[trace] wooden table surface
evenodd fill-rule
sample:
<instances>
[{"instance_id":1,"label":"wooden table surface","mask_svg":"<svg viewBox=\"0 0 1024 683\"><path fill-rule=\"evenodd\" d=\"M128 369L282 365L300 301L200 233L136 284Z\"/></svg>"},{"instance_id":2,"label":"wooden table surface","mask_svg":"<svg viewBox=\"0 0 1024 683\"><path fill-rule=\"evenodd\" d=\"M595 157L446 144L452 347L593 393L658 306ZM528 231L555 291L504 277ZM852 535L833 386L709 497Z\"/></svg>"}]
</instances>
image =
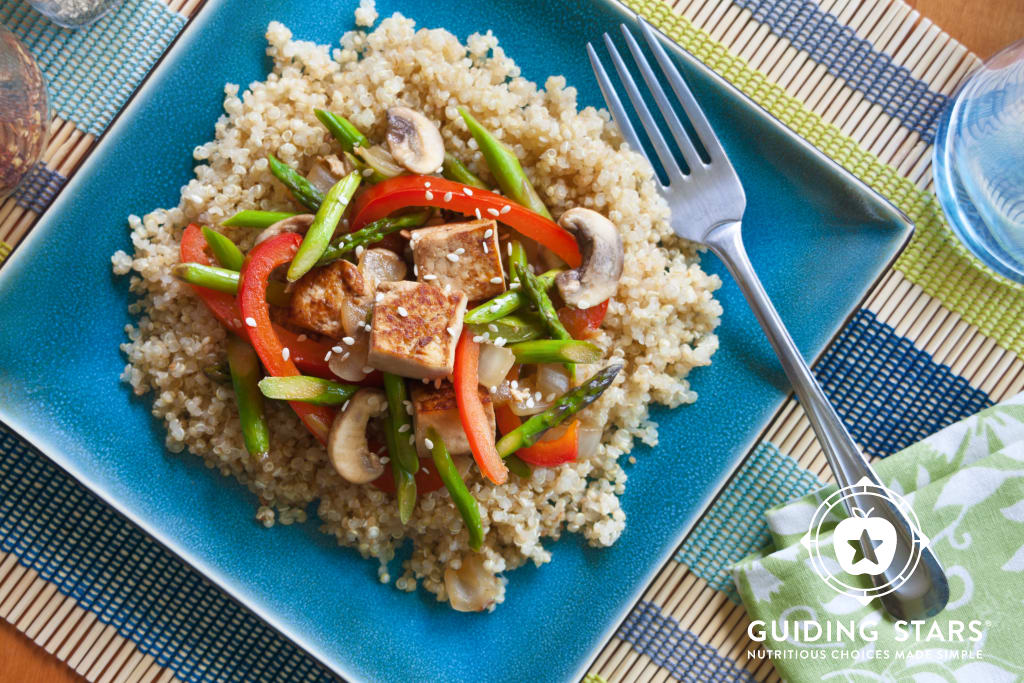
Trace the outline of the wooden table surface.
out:
<instances>
[{"instance_id":1,"label":"wooden table surface","mask_svg":"<svg viewBox=\"0 0 1024 683\"><path fill-rule=\"evenodd\" d=\"M911 5L981 57L987 57L1017 39L1024 38L1024 0L905 0ZM0 681L67 683L82 680L63 664L30 641L6 621L0 620Z\"/></svg>"}]
</instances>

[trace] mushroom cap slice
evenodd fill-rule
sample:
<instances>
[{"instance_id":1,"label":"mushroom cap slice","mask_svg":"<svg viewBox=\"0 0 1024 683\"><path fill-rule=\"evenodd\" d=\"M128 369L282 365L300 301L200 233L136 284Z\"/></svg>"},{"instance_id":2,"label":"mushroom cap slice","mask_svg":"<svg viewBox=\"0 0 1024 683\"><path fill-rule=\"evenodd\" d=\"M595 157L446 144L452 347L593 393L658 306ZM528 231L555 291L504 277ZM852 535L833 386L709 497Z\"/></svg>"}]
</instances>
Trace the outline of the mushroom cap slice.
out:
<instances>
[{"instance_id":1,"label":"mushroom cap slice","mask_svg":"<svg viewBox=\"0 0 1024 683\"><path fill-rule=\"evenodd\" d=\"M397 106L388 108L386 113L387 125L386 139L392 156L396 161L411 172L425 175L435 173L444 163L444 144L438 127L423 114L408 107Z\"/></svg>"},{"instance_id":2,"label":"mushroom cap slice","mask_svg":"<svg viewBox=\"0 0 1024 683\"><path fill-rule=\"evenodd\" d=\"M560 273L556 279L556 284L563 300L568 304L580 309L589 308L600 303L614 295L623 269L623 248L621 238L615 225L604 216L590 209L576 207L565 212L559 219L559 225L574 235L580 248L582 262L578 268Z\"/></svg>"},{"instance_id":3,"label":"mushroom cap slice","mask_svg":"<svg viewBox=\"0 0 1024 683\"><path fill-rule=\"evenodd\" d=\"M280 234L287 232L292 232L301 234L305 234L315 218L313 214L299 214L283 219L272 224L259 233L255 241L254 246Z\"/></svg>"},{"instance_id":4,"label":"mushroom cap slice","mask_svg":"<svg viewBox=\"0 0 1024 683\"><path fill-rule=\"evenodd\" d=\"M460 568L456 570L449 565L444 572L444 583L451 607L457 611L466 612L478 612L490 608L504 592L502 580L484 567L485 557L477 552L462 556Z\"/></svg>"},{"instance_id":5,"label":"mushroom cap slice","mask_svg":"<svg viewBox=\"0 0 1024 683\"><path fill-rule=\"evenodd\" d=\"M334 419L328 436L327 445L328 456L336 471L349 482L356 484L369 483L383 474L385 468L378 455L370 450L366 435L367 424L371 418L384 414L387 409L387 401L383 391L376 389L360 389L349 401Z\"/></svg>"}]
</instances>

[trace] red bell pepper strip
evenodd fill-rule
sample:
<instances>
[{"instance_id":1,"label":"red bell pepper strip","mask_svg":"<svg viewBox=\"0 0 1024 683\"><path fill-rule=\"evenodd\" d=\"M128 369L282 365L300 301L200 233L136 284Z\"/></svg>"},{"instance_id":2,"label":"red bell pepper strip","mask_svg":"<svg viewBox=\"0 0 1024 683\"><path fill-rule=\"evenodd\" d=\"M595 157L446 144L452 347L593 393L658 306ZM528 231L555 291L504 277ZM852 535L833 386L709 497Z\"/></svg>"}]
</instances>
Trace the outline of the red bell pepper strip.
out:
<instances>
[{"instance_id":1,"label":"red bell pepper strip","mask_svg":"<svg viewBox=\"0 0 1024 683\"><path fill-rule=\"evenodd\" d=\"M374 221L408 207L435 206L473 217L478 209L482 218L493 218L546 247L573 268L580 266L581 256L575 238L553 221L537 214L501 195L443 178L409 175L404 175L386 180L367 189L356 200L350 230L357 230ZM498 212L495 216L488 209ZM424 186L428 181L431 187Z\"/></svg>"},{"instance_id":2,"label":"red bell pepper strip","mask_svg":"<svg viewBox=\"0 0 1024 683\"><path fill-rule=\"evenodd\" d=\"M299 375L299 371L271 323L269 305L266 300L266 288L272 271L279 266L291 262L303 237L295 233L283 233L258 245L249 253L242 270L238 298L242 316L255 322L255 326L248 325L244 328L265 369L270 375L279 377ZM290 405L307 427L324 444L336 412L328 407L293 401Z\"/></svg>"},{"instance_id":3,"label":"red bell pepper strip","mask_svg":"<svg viewBox=\"0 0 1024 683\"><path fill-rule=\"evenodd\" d=\"M515 454L521 459L531 465L542 467L552 467L575 461L578 455L579 420L573 420L563 434L556 439L541 439L531 446L519 449ZM521 425L521 420L506 404L495 406L495 416L498 427L503 435L508 433Z\"/></svg>"},{"instance_id":4,"label":"red bell pepper strip","mask_svg":"<svg viewBox=\"0 0 1024 683\"><path fill-rule=\"evenodd\" d=\"M416 486L418 494L425 494L442 488L444 484L435 468L425 463L415 475ZM371 482L374 487L393 496L396 492L392 463L388 462L385 466L385 471L381 476Z\"/></svg>"},{"instance_id":5,"label":"red bell pepper strip","mask_svg":"<svg viewBox=\"0 0 1024 683\"><path fill-rule=\"evenodd\" d=\"M308 338L299 341L298 335L288 329L275 325L274 327L282 343L290 349L292 361L305 373L328 379L336 379L336 375L331 371L325 358L331 347ZM228 294L196 286L192 287L196 293L222 325L233 332L247 338L235 298ZM180 246L180 258L183 263L198 263L210 266L211 261L205 250L206 240L197 224L190 224L183 234Z\"/></svg>"},{"instance_id":6,"label":"red bell pepper strip","mask_svg":"<svg viewBox=\"0 0 1024 683\"><path fill-rule=\"evenodd\" d=\"M594 336L605 318L608 306L609 300L586 309L578 309L565 306L558 309L558 316L563 325L574 339L588 339Z\"/></svg>"},{"instance_id":7,"label":"red bell pepper strip","mask_svg":"<svg viewBox=\"0 0 1024 683\"><path fill-rule=\"evenodd\" d=\"M479 344L472 339L473 334L470 330L464 329L456 347L453 374L453 384L461 422L469 443L474 458L482 473L495 484L504 484L508 477L508 469L496 451L494 439L479 392L478 364L479 358Z\"/></svg>"}]
</instances>

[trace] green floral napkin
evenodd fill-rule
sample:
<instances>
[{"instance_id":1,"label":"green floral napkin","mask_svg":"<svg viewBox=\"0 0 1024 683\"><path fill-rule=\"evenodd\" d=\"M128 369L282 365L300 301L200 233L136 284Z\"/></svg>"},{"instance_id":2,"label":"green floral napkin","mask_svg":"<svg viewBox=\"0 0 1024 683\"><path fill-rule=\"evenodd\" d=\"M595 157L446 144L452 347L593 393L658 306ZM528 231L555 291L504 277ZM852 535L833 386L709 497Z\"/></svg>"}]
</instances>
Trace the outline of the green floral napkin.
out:
<instances>
[{"instance_id":1,"label":"green floral napkin","mask_svg":"<svg viewBox=\"0 0 1024 683\"><path fill-rule=\"evenodd\" d=\"M885 486L906 498L950 579L950 602L939 616L922 624L897 622L883 612L877 599L867 605L830 587L816 572L807 547L802 542L819 503L837 490L833 485L768 511L767 518L774 542L732 567L737 587L752 621L749 633L763 644L781 677L793 681L912 681L922 683L945 681L1015 681L1024 679L1024 417L1024 394L1020 394L875 464L876 471ZM829 541L822 543L822 563L841 572ZM869 586L867 575L849 581ZM833 531L839 518L823 526ZM766 656L750 651L748 657Z\"/></svg>"}]
</instances>

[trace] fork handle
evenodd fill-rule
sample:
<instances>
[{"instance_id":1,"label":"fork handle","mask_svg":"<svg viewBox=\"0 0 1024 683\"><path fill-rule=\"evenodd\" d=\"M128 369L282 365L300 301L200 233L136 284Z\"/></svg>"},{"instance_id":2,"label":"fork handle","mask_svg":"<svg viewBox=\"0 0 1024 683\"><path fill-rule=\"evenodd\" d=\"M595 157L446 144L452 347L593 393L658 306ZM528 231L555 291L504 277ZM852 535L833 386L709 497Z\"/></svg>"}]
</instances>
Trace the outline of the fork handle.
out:
<instances>
[{"instance_id":1,"label":"fork handle","mask_svg":"<svg viewBox=\"0 0 1024 683\"><path fill-rule=\"evenodd\" d=\"M724 262L738 284L775 351L806 413L840 488L851 486L866 479L876 485L881 485L877 476L855 443L811 372L766 293L749 260L742 242L739 221L729 221L712 228L703 241ZM893 616L908 620L936 614L944 608L949 598L948 583L936 556L927 544L922 543L920 560L913 570L913 577L894 592L881 596L882 603ZM852 515L854 505L864 510L873 505L874 516L884 518L893 525L899 538L895 561L890 566L897 569L904 566L903 559L907 558L915 539L920 540L915 529L890 496L883 495L883 502L872 496L851 493L843 499L848 514ZM889 568L883 575L871 577L873 584L895 581L893 569Z\"/></svg>"}]
</instances>

